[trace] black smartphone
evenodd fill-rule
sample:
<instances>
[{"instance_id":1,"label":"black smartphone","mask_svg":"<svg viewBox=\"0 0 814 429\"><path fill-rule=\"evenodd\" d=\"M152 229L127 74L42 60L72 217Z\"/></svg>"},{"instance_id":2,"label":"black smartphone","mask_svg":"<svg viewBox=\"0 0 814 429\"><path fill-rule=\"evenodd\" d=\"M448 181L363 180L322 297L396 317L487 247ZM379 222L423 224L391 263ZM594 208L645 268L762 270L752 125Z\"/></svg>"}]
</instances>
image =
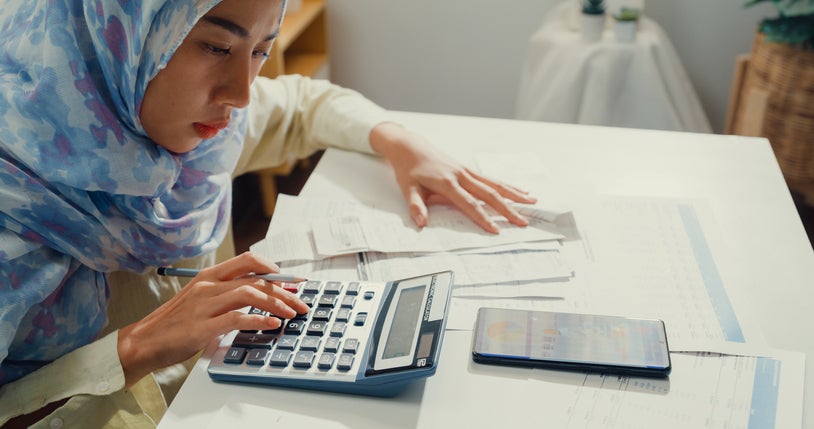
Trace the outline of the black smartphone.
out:
<instances>
[{"instance_id":1,"label":"black smartphone","mask_svg":"<svg viewBox=\"0 0 814 429\"><path fill-rule=\"evenodd\" d=\"M480 363L530 366L553 369L559 369L654 377L665 377L672 371L665 326L662 320L556 312L490 308L480 308L476 319L472 349L473 360Z\"/></svg>"}]
</instances>

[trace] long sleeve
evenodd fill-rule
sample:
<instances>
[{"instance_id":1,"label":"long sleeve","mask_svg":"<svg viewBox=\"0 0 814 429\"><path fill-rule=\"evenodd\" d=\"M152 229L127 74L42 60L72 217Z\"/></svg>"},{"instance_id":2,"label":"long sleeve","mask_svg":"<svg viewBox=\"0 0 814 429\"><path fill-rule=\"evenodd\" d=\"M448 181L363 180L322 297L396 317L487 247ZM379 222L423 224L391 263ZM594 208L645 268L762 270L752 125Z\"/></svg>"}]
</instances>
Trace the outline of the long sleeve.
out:
<instances>
[{"instance_id":1,"label":"long sleeve","mask_svg":"<svg viewBox=\"0 0 814 429\"><path fill-rule=\"evenodd\" d=\"M304 158L321 149L333 147L368 153L372 153L369 142L369 134L374 126L388 120L386 111L357 92L337 86L327 81L315 80L297 75L289 75L271 79L258 77L253 84L249 109L248 129L242 154L235 171L235 176L260 169L278 166L292 159Z\"/></svg>"}]
</instances>

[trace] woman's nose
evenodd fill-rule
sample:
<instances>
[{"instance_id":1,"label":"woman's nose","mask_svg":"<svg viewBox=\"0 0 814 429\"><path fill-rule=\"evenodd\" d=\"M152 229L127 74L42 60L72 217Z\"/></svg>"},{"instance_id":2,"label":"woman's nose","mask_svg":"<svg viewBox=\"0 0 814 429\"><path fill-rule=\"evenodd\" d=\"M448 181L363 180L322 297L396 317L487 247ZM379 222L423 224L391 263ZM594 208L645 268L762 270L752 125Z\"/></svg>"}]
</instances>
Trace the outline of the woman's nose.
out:
<instances>
[{"instance_id":1,"label":"woman's nose","mask_svg":"<svg viewBox=\"0 0 814 429\"><path fill-rule=\"evenodd\" d=\"M216 91L215 98L216 103L223 104L231 107L240 108L246 107L249 103L250 99L250 88L253 78L251 70L251 63L248 61L238 61L236 60L229 68L220 85Z\"/></svg>"}]
</instances>

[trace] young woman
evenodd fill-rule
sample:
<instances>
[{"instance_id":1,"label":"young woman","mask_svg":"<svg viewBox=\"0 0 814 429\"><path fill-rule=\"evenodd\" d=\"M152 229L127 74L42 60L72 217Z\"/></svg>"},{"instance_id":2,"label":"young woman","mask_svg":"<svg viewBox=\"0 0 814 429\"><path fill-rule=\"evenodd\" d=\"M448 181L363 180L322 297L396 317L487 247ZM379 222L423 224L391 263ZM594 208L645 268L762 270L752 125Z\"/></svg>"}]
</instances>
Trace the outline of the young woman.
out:
<instances>
[{"instance_id":1,"label":"young woman","mask_svg":"<svg viewBox=\"0 0 814 429\"><path fill-rule=\"evenodd\" d=\"M297 76L274 79L255 78L278 33L284 13L284 0L187 0L136 2L105 0L38 1L5 0L0 9L0 273L0 424L46 427L153 427L166 406L153 374L192 357L214 337L235 329L266 329L278 326L279 319L233 311L251 305L285 318L308 310L300 300L273 283L240 278L250 272L277 272L279 267L249 252L214 266L212 255L228 228L232 177L246 171L276 165L292 156L302 157L328 146L377 153L389 160L415 223L421 227L427 223L427 204L438 202L456 205L486 231L499 232L482 207L487 204L516 225L527 224L505 201L534 202L522 191L481 176L436 152L423 138L387 121L386 112L351 90ZM155 266L184 264L204 269L183 288L175 279L153 277Z\"/></svg>"}]
</instances>

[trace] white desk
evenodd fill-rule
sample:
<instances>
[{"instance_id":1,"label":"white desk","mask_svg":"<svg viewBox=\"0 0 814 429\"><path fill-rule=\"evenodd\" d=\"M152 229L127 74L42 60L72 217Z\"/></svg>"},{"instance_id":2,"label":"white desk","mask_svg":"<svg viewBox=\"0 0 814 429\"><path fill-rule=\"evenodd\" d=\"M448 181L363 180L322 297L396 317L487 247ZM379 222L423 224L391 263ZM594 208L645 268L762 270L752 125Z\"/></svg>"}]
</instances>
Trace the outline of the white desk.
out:
<instances>
[{"instance_id":1,"label":"white desk","mask_svg":"<svg viewBox=\"0 0 814 429\"><path fill-rule=\"evenodd\" d=\"M509 152L532 151L543 154L553 182L585 180L603 193L705 199L711 207L727 251L727 261L737 268L726 287L731 295L737 295L739 304L750 304L770 346L804 352L810 357L814 351L814 337L809 330L814 324L814 312L810 310L814 272L814 255L767 140L729 136L620 129L573 125L407 113L397 113L398 120L455 154L494 152L496 147ZM541 418L534 409L517 409L515 395L528 394L522 369L474 366L468 354L471 331L448 331L438 371L431 379L414 384L402 395L391 399L371 398L211 382L206 373L207 358L201 359L159 426L163 428L206 428L214 419L229 416L234 427L256 425L264 415L282 410L332 420L348 427L460 427L462 416L477 422L473 427L527 427L531 420ZM351 153L328 150L308 182L301 195L398 202L401 198L387 168L376 159ZM814 399L808 394L804 406L811 422ZM814 377L809 370L804 383L809 393L814 385Z\"/></svg>"},{"instance_id":2,"label":"white desk","mask_svg":"<svg viewBox=\"0 0 814 429\"><path fill-rule=\"evenodd\" d=\"M568 10L571 5L564 3L550 11L540 28L530 39L517 97L515 119L692 132L711 132L711 128L697 95L671 42L655 21L645 17L641 19L637 39L631 43L616 42L612 28L605 31L602 39L595 43L585 43L578 32L568 28Z\"/></svg>"}]
</instances>

